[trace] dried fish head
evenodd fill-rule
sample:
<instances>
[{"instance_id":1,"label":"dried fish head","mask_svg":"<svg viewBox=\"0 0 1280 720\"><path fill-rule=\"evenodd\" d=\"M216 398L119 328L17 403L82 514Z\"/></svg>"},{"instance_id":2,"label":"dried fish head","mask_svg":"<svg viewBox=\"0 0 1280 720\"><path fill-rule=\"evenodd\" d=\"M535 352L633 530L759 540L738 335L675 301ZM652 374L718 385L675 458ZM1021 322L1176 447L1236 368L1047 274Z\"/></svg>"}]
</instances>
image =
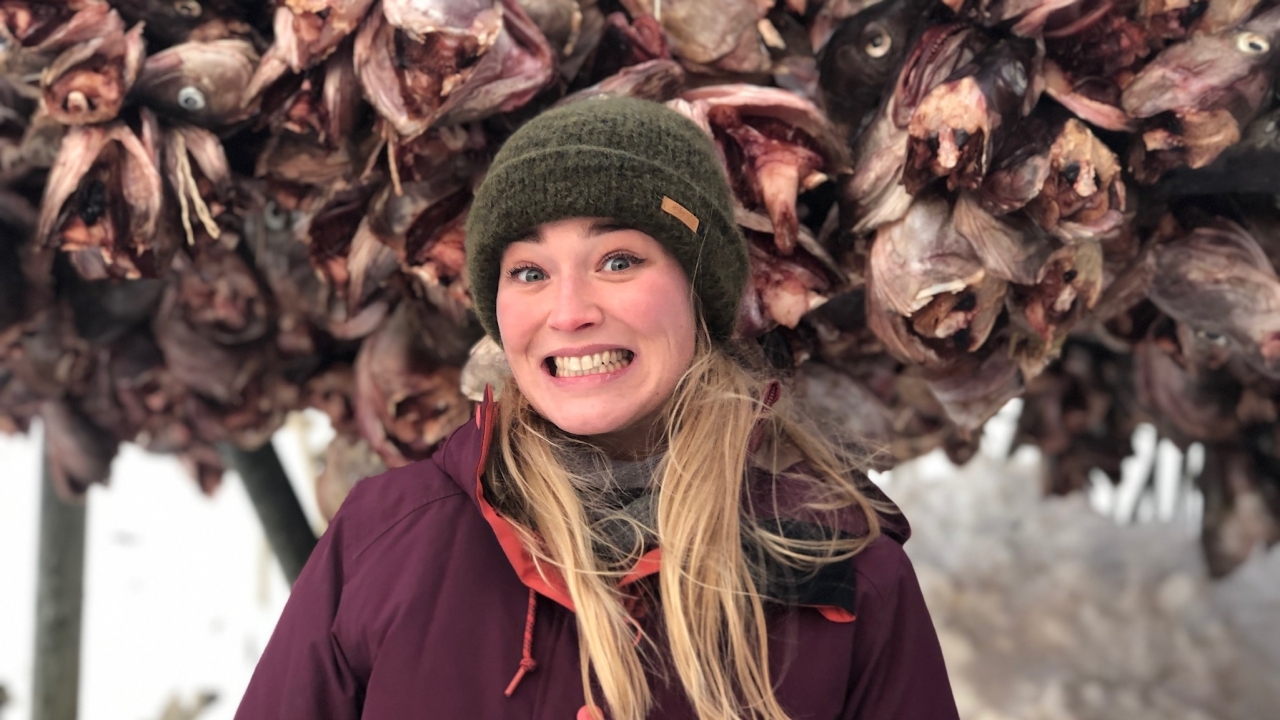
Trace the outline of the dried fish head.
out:
<instances>
[{"instance_id":1,"label":"dried fish head","mask_svg":"<svg viewBox=\"0 0 1280 720\"><path fill-rule=\"evenodd\" d=\"M931 90L915 110L908 125L909 141L903 182L908 192L915 194L935 178L946 178L948 189L976 189L982 182L995 152L1016 122L1028 113L1038 100L1039 50L1036 43L1030 40L1006 39L992 45Z\"/></svg>"},{"instance_id":2,"label":"dried fish head","mask_svg":"<svg viewBox=\"0 0 1280 720\"><path fill-rule=\"evenodd\" d=\"M1017 364L1011 359L1004 343L991 342L982 353L965 355L954 365L941 372L930 376L928 380L929 389L962 434L972 437L1009 401L1022 395L1024 391L1022 378Z\"/></svg>"},{"instance_id":3,"label":"dried fish head","mask_svg":"<svg viewBox=\"0 0 1280 720\"><path fill-rule=\"evenodd\" d=\"M971 352L984 345L1000 312L1007 284L986 270L970 243L955 228L947 201L939 199L917 199L903 219L879 228L868 259L869 323L891 351L908 361L933 366L943 365L958 353Z\"/></svg>"},{"instance_id":4,"label":"dried fish head","mask_svg":"<svg viewBox=\"0 0 1280 720\"><path fill-rule=\"evenodd\" d=\"M842 224L857 233L863 233L900 218L906 213L911 203L911 196L901 183L907 158L909 138L908 125L917 108L934 87L946 80L954 71L970 62L989 42L985 35L968 24L952 23L928 27L912 47L898 75L892 91L865 132L859 138L853 150L853 172L842 184L841 195Z\"/></svg>"},{"instance_id":5,"label":"dried fish head","mask_svg":"<svg viewBox=\"0 0 1280 720\"><path fill-rule=\"evenodd\" d=\"M158 277L172 252L172 240L159 231L163 192L156 146L158 127L144 120L140 136L121 121L104 126L78 126L71 128L64 140L46 185L37 235L41 244L67 252L78 272L87 279Z\"/></svg>"},{"instance_id":6,"label":"dried fish head","mask_svg":"<svg viewBox=\"0 0 1280 720\"><path fill-rule=\"evenodd\" d=\"M735 195L750 210L765 209L770 216L777 249L784 255L793 252L800 231L796 203L799 192L813 189L847 168L847 155L834 129L814 104L788 91L743 84L698 87L681 95L680 101L668 104L709 128L720 149Z\"/></svg>"},{"instance_id":7,"label":"dried fish head","mask_svg":"<svg viewBox=\"0 0 1280 720\"><path fill-rule=\"evenodd\" d=\"M1049 152L1049 172L1038 196L1028 204L1027 211L1042 227L1067 242L1093 239L1101 241L1121 230L1126 209L1126 192L1117 158L1082 122L1073 118L1066 122Z\"/></svg>"},{"instance_id":8,"label":"dried fish head","mask_svg":"<svg viewBox=\"0 0 1280 720\"><path fill-rule=\"evenodd\" d=\"M134 90L140 101L162 114L180 121L214 129L223 128L248 118L257 108L241 106L240 94L253 74L260 58L250 42L239 39L221 39L207 42L190 42L170 47L147 58Z\"/></svg>"},{"instance_id":9,"label":"dried fish head","mask_svg":"<svg viewBox=\"0 0 1280 720\"><path fill-rule=\"evenodd\" d=\"M362 435L391 468L427 457L435 446L469 418L472 407L460 390L460 369L467 356L469 347L479 334L455 326L447 319L434 314L429 305L406 301L400 304L384 324L362 344L355 366L355 390L356 416Z\"/></svg>"},{"instance_id":10,"label":"dried fish head","mask_svg":"<svg viewBox=\"0 0 1280 720\"><path fill-rule=\"evenodd\" d=\"M1204 167L1241 138L1241 131L1263 108L1270 95L1275 76L1277 52L1273 47L1280 39L1280 8L1274 8L1237 27L1217 33L1197 35L1165 49L1133 78L1120 98L1125 112L1135 118L1149 118L1141 143L1135 143L1130 163L1139 182L1154 182L1165 171L1183 165L1193 168Z\"/></svg>"},{"instance_id":11,"label":"dried fish head","mask_svg":"<svg viewBox=\"0 0 1280 720\"><path fill-rule=\"evenodd\" d=\"M757 337L778 326L794 329L804 315L821 306L840 284L840 276L834 269L834 263L810 236L789 255L780 254L767 218L756 216L764 224L762 229L743 228L748 243L751 266L751 276L739 308L737 332L742 337Z\"/></svg>"},{"instance_id":12,"label":"dried fish head","mask_svg":"<svg viewBox=\"0 0 1280 720\"><path fill-rule=\"evenodd\" d=\"M1060 247L1050 254L1037 274L1036 282L1031 285L1011 285L1007 302L1012 327L1011 352L1021 365L1025 376L1033 377L1043 371L1047 364L1058 356L1068 333L1096 303L1101 293L1104 276L1102 250L1096 241L1085 241Z\"/></svg>"},{"instance_id":13,"label":"dried fish head","mask_svg":"<svg viewBox=\"0 0 1280 720\"><path fill-rule=\"evenodd\" d=\"M0 4L0 68L10 75L21 76L40 73L57 53L78 43L86 43L117 26L123 30L119 17L104 0L8 0Z\"/></svg>"},{"instance_id":14,"label":"dried fish head","mask_svg":"<svg viewBox=\"0 0 1280 720\"><path fill-rule=\"evenodd\" d=\"M893 89L889 84L898 71L906 55L911 37L925 4L922 0L904 0L892 2L878 2L840 22L823 48L818 58L819 82L828 114L846 138L852 139L860 133L880 105L885 92Z\"/></svg>"},{"instance_id":15,"label":"dried fish head","mask_svg":"<svg viewBox=\"0 0 1280 720\"><path fill-rule=\"evenodd\" d=\"M383 13L374 12L357 35L354 48L355 62L366 97L406 140L416 137L437 123L454 124L479 119L498 112L507 112L526 103L553 79L555 65L552 51L535 25L515 0L469 0L463 3L437 1L412 3L401 0L383 3Z\"/></svg>"},{"instance_id":16,"label":"dried fish head","mask_svg":"<svg viewBox=\"0 0 1280 720\"><path fill-rule=\"evenodd\" d=\"M364 108L360 87L353 63L352 43L346 41L322 65L299 74L285 74L277 81L265 87L261 95L251 102L261 102L259 125L270 128L274 134L289 133L305 137L323 147L336 148L359 139L358 121Z\"/></svg>"},{"instance_id":17,"label":"dried fish head","mask_svg":"<svg viewBox=\"0 0 1280 720\"><path fill-rule=\"evenodd\" d=\"M1280 377L1280 280L1264 252L1247 232L1234 223L1219 221L1213 225L1197 228L1188 235L1156 247L1156 273L1149 296L1160 309L1175 319L1190 326L1205 341L1229 347L1257 371L1272 377Z\"/></svg>"},{"instance_id":18,"label":"dried fish head","mask_svg":"<svg viewBox=\"0 0 1280 720\"><path fill-rule=\"evenodd\" d=\"M145 55L145 45L142 35L142 25L137 25L126 33L120 17L111 11L96 36L66 48L41 72L40 83L42 91L41 109L49 117L58 122L74 125L100 123L114 119L121 109L127 94L137 78Z\"/></svg>"}]
</instances>

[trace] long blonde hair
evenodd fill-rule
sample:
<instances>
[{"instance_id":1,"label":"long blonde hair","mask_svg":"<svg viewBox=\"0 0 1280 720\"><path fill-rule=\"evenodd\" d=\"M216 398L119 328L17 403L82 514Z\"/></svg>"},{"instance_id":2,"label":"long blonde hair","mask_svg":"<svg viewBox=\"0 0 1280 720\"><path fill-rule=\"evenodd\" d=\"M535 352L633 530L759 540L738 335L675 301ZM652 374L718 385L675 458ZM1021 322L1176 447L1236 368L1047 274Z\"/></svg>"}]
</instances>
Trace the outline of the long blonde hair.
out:
<instances>
[{"instance_id":1,"label":"long blonde hair","mask_svg":"<svg viewBox=\"0 0 1280 720\"><path fill-rule=\"evenodd\" d=\"M815 430L785 395L769 408L762 400L768 377L710 341L704 329L699 335L695 358L668 401L662 435L656 444L666 450L656 470L657 528L646 528L660 543L659 593L671 664L698 718L788 720L774 695L769 666L766 620L757 582L761 575L760 559L743 550L744 538L777 560L803 572L850 558L879 535L878 503L868 499L856 485L857 456ZM575 609L584 689L589 704L593 704L592 673L613 720L643 720L653 704L645 667L661 672L644 652L619 582L643 552L643 547L613 548L625 561L603 559L597 549L612 542L588 520L601 494L601 479L573 472L562 460L567 452L592 451L588 443L568 436L538 414L512 381L504 389L496 424L497 452L490 462L488 488L496 505L509 516L540 569L553 568L561 575ZM865 517L870 532L857 538L831 533L829 538L799 540L782 536L777 525L757 521L743 495L752 464L777 474L795 459L806 460L805 514L830 517L856 506ZM757 452L750 455L747 450L757 425L764 432Z\"/></svg>"}]
</instances>

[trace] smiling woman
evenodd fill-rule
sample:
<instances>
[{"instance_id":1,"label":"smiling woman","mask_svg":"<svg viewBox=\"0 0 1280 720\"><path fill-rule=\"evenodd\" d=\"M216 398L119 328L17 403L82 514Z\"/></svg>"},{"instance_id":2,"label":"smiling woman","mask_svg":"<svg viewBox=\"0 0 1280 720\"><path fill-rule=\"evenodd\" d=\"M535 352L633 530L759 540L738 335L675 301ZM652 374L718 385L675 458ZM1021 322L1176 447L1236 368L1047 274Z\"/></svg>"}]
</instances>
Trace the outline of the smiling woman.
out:
<instances>
[{"instance_id":1,"label":"smiling woman","mask_svg":"<svg viewBox=\"0 0 1280 720\"><path fill-rule=\"evenodd\" d=\"M652 236L605 220L574 218L545 224L527 238L510 244L504 253L497 297L497 322L515 383L538 414L571 435L595 436L616 451L643 455L662 408L693 359L695 330L694 300L680 264Z\"/></svg>"},{"instance_id":2,"label":"smiling woman","mask_svg":"<svg viewBox=\"0 0 1280 720\"><path fill-rule=\"evenodd\" d=\"M432 459L359 483L342 506L301 576L243 701L237 718L528 718L641 720L645 718L947 720L957 716L936 636L911 566L901 547L910 529L897 510L860 472L857 454L819 434L764 367L758 346L732 337L749 265L727 184L711 142L691 121L660 105L626 98L584 101L543 113L516 132L496 156L468 216L466 251L473 306L488 335L502 346L512 374L499 403L489 397Z\"/></svg>"}]
</instances>

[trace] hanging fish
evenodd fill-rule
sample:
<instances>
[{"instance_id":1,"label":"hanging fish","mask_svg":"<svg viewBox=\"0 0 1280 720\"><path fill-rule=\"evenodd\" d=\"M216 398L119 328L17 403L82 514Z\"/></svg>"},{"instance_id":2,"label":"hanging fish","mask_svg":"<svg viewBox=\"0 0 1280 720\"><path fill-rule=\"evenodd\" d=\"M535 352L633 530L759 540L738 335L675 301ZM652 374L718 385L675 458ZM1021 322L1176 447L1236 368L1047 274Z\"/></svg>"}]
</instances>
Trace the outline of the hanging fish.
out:
<instances>
[{"instance_id":1,"label":"hanging fish","mask_svg":"<svg viewBox=\"0 0 1280 720\"><path fill-rule=\"evenodd\" d=\"M256 110L254 106L242 107L240 93L253 74L259 58L251 43L245 40L228 38L203 42L188 42L168 48L147 58L134 91L140 101L164 116L186 123L217 130L225 128L248 119Z\"/></svg>"}]
</instances>

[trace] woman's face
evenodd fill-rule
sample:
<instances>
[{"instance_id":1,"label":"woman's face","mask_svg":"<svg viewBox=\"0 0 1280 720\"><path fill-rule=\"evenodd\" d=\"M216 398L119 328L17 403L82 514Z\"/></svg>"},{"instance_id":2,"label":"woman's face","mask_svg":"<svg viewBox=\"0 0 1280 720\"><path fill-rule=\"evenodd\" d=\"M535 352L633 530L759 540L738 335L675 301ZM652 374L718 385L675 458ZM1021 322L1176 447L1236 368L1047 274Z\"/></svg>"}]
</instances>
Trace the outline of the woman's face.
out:
<instances>
[{"instance_id":1,"label":"woman's face","mask_svg":"<svg viewBox=\"0 0 1280 720\"><path fill-rule=\"evenodd\" d=\"M661 408L692 361L695 347L695 315L689 283L678 262L652 236L599 219L576 218L545 224L527 238L510 244L503 255L497 301L497 319L505 353L518 387L541 415L569 434L592 437L601 447L621 453L644 452L643 443Z\"/></svg>"}]
</instances>

